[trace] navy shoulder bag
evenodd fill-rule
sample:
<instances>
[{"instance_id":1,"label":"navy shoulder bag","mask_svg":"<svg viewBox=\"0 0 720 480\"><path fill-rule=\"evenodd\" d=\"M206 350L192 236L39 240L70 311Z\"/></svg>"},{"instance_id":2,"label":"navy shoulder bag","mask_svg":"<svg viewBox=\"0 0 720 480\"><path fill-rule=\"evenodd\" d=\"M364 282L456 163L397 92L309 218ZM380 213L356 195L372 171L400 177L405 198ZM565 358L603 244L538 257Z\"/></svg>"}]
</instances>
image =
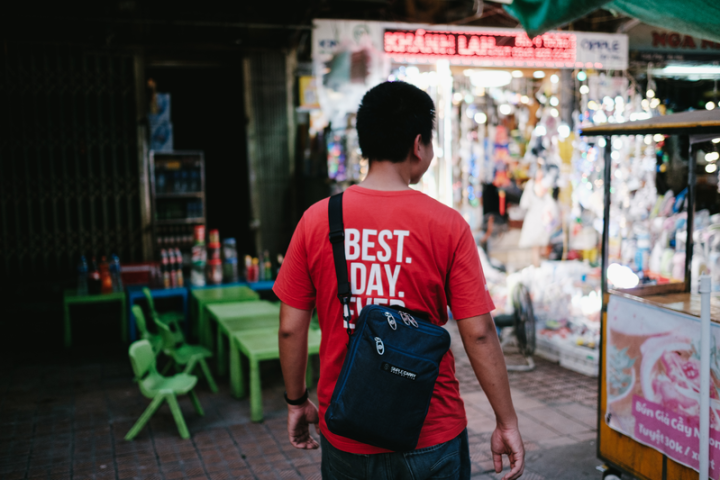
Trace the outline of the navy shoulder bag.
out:
<instances>
[{"instance_id":1,"label":"navy shoulder bag","mask_svg":"<svg viewBox=\"0 0 720 480\"><path fill-rule=\"evenodd\" d=\"M343 317L349 338L348 351L325 416L326 423L332 433L367 444L394 451L410 451L416 448L424 421L427 414L442 358L450 348L450 337L446 330L423 319L421 315L400 307L370 305L363 308L356 322L353 334L350 322L350 286L345 255L341 193L330 198L329 207L330 236L338 285L338 297L342 304Z\"/></svg>"}]
</instances>

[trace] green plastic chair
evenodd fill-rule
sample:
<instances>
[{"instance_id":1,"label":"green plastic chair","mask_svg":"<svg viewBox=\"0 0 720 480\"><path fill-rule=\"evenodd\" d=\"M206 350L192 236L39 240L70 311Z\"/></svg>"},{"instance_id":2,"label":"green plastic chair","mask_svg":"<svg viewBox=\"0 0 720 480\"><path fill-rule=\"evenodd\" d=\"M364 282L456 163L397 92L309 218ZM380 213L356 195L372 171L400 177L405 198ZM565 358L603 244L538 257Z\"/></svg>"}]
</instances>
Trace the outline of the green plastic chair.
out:
<instances>
[{"instance_id":1,"label":"green plastic chair","mask_svg":"<svg viewBox=\"0 0 720 480\"><path fill-rule=\"evenodd\" d=\"M169 312L159 313L155 310L154 301L150 289L145 286L142 291L148 303L149 310L154 320L162 322L166 324L178 323L185 320L185 314L182 312L173 311Z\"/></svg>"},{"instance_id":2,"label":"green plastic chair","mask_svg":"<svg viewBox=\"0 0 720 480\"><path fill-rule=\"evenodd\" d=\"M159 320L156 324L162 337L163 343L163 352L172 359L176 366L185 366L184 371L190 375L199 364L208 384L210 389L213 393L217 393L218 389L216 384L205 359L212 357L212 352L204 347L197 345L191 345L186 342L181 329L176 323L166 324Z\"/></svg>"},{"instance_id":3,"label":"green plastic chair","mask_svg":"<svg viewBox=\"0 0 720 480\"><path fill-rule=\"evenodd\" d=\"M184 439L188 439L190 435L176 397L178 395L188 394L198 414L204 417L204 411L193 389L197 382L197 377L184 373L179 373L170 377L162 376L157 370L155 356L148 340L140 340L133 343L129 348L129 355L132 367L141 392L147 398L153 400L124 438L130 441L138 434L164 401L168 403L177 426L180 436Z\"/></svg>"},{"instance_id":4,"label":"green plastic chair","mask_svg":"<svg viewBox=\"0 0 720 480\"><path fill-rule=\"evenodd\" d=\"M152 333L148 330L143 311L139 305L135 305L131 308L136 321L136 325L140 333L141 339L147 340L151 344L153 352L157 355L162 350L163 344L163 340L161 335Z\"/></svg>"}]
</instances>

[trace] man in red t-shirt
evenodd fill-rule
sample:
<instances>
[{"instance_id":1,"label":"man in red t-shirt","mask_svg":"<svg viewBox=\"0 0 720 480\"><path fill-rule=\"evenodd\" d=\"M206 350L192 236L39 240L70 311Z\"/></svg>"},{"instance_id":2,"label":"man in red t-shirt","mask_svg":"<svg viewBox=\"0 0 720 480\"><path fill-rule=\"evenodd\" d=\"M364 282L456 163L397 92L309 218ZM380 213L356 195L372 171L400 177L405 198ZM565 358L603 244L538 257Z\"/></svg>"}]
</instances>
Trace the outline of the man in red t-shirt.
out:
<instances>
[{"instance_id":1,"label":"man in red t-shirt","mask_svg":"<svg viewBox=\"0 0 720 480\"><path fill-rule=\"evenodd\" d=\"M490 442L496 471L502 471L502 454L509 455L511 470L503 479L518 479L524 468L524 450L511 397L504 360L491 314L494 307L487 288L473 237L466 221L454 210L409 187L419 181L434 157L431 139L435 108L428 94L404 82L386 82L375 87L365 94L357 114L357 130L362 154L371 162L366 180L346 190L343 197L346 257L351 286L351 319L356 320L364 305L399 305L428 315L432 324L445 325L450 306L473 369L496 414L497 424ZM416 451L392 452L333 434L326 426L324 417L346 355L348 338L337 294L337 285L329 231L327 198L309 208L297 226L274 289L281 302L279 345L288 406L288 431L291 443L297 448L318 449L318 443L310 435L309 424L319 424L323 452L322 469L323 479L404 478L470 478L470 463L464 406L455 374L455 363L451 350L444 356ZM317 308L322 334L318 391L319 409L308 399L304 375L307 359L307 335L313 308Z\"/></svg>"}]
</instances>

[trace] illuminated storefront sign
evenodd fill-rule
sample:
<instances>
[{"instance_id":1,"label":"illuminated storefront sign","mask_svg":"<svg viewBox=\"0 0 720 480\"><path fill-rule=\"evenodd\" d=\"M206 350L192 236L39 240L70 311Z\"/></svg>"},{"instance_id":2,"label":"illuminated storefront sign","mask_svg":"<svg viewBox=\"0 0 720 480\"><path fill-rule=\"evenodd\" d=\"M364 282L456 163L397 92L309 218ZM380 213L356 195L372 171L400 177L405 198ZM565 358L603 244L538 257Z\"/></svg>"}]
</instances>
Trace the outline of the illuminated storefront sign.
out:
<instances>
[{"instance_id":1,"label":"illuminated storefront sign","mask_svg":"<svg viewBox=\"0 0 720 480\"><path fill-rule=\"evenodd\" d=\"M383 41L384 52L394 57L411 57L416 56L435 59L445 58L473 63L481 62L488 65L509 66L545 66L561 68L570 68L583 65L576 65L576 37L572 33L552 32L530 39L525 32L446 32L421 29L411 30L385 29Z\"/></svg>"},{"instance_id":2,"label":"illuminated storefront sign","mask_svg":"<svg viewBox=\"0 0 720 480\"><path fill-rule=\"evenodd\" d=\"M374 22L370 21L315 19L314 24L312 50L314 59L318 62L327 62L340 52L354 53L365 49L373 62L371 71L384 69L383 59L390 58L394 63L432 64L440 60L448 60L451 65L461 65L508 68L542 68L565 69L588 68L603 70L626 70L628 66L628 36L623 34L569 31L553 31L530 39L523 30L466 26L413 24L394 22Z\"/></svg>"}]
</instances>

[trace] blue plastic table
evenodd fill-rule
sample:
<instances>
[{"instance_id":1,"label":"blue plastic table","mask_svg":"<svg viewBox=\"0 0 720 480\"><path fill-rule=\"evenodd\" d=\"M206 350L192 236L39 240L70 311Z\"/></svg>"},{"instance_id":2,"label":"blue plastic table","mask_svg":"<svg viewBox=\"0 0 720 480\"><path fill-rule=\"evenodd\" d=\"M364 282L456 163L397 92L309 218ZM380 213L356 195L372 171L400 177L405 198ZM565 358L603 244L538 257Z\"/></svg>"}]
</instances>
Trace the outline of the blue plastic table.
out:
<instances>
[{"instance_id":1,"label":"blue plastic table","mask_svg":"<svg viewBox=\"0 0 720 480\"><path fill-rule=\"evenodd\" d=\"M146 285L135 285L127 287L127 302L129 325L130 340L134 342L137 338L136 323L135 318L132 312L132 307L138 299L144 299L145 297L142 290ZM188 332L188 289L184 287L178 287L166 289L150 289L153 299L176 297L181 297L183 304L183 312L185 316L185 331Z\"/></svg>"},{"instance_id":2,"label":"blue plastic table","mask_svg":"<svg viewBox=\"0 0 720 480\"><path fill-rule=\"evenodd\" d=\"M201 287L193 286L189 286L190 290L220 288L232 286L246 286L250 288L255 291L265 291L272 290L275 281L271 280L270 281L248 282L241 282L206 285Z\"/></svg>"}]
</instances>

